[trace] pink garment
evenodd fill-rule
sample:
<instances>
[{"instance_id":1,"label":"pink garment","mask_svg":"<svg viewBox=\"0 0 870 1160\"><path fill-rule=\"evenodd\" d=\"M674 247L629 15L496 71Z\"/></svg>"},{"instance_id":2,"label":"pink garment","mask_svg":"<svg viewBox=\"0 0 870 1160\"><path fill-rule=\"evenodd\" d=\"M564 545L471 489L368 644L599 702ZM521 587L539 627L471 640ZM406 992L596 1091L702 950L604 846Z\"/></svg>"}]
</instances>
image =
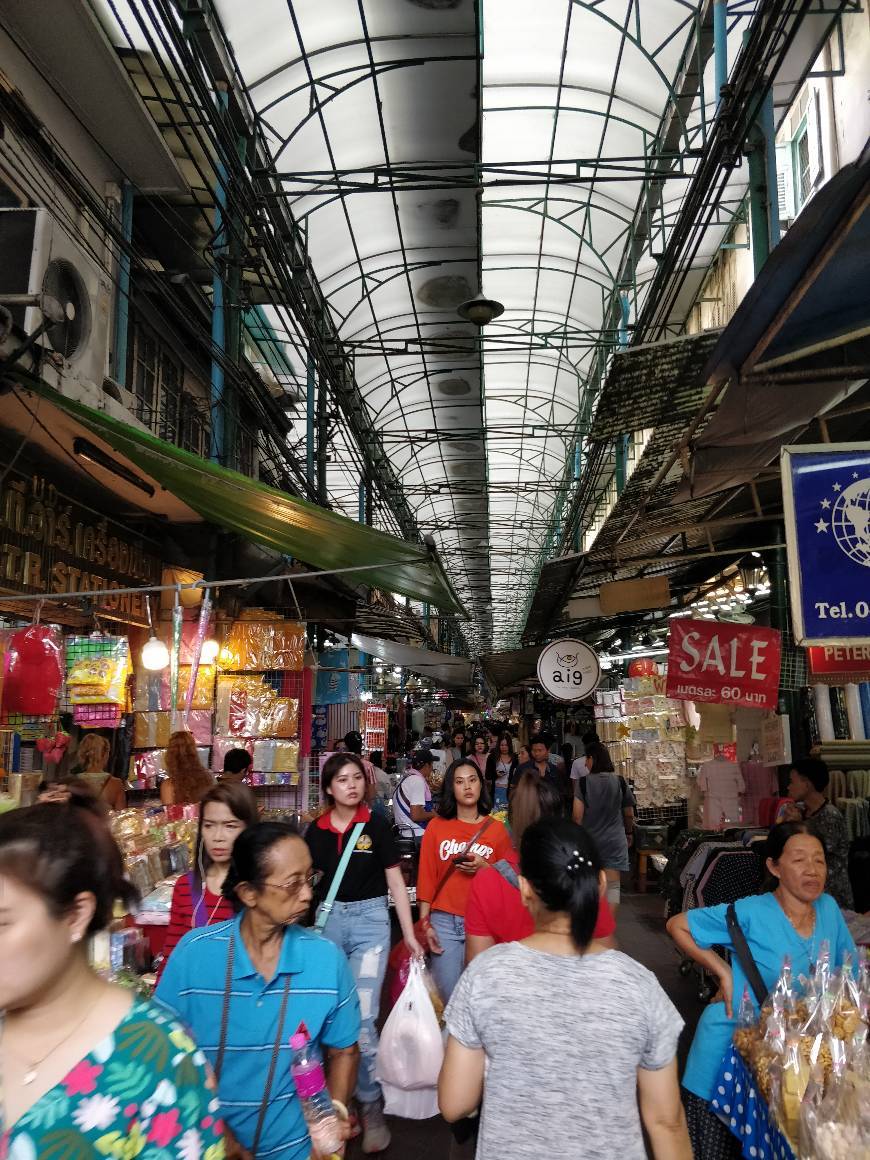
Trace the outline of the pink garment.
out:
<instances>
[{"instance_id":1,"label":"pink garment","mask_svg":"<svg viewBox=\"0 0 870 1160\"><path fill-rule=\"evenodd\" d=\"M741 808L740 797L746 786L739 766L721 758L715 758L700 767L697 782L705 795L704 806L704 829L716 829L726 825L739 825Z\"/></svg>"},{"instance_id":2,"label":"pink garment","mask_svg":"<svg viewBox=\"0 0 870 1160\"><path fill-rule=\"evenodd\" d=\"M765 766L758 762L744 761L741 766L745 787L743 802L743 820L746 825L752 827L761 825L759 810L761 801L778 794L778 781L775 767Z\"/></svg>"}]
</instances>

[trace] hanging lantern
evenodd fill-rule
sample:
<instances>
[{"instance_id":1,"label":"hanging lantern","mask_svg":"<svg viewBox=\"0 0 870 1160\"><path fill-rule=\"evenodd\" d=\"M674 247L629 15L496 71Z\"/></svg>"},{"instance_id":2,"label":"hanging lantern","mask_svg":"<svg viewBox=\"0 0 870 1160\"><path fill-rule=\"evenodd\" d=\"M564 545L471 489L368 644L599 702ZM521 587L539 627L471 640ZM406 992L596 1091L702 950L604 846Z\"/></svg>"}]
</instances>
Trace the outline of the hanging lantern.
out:
<instances>
[{"instance_id":1,"label":"hanging lantern","mask_svg":"<svg viewBox=\"0 0 870 1160\"><path fill-rule=\"evenodd\" d=\"M655 662L652 658L637 658L630 661L628 669L628 677L649 677L658 675L658 668Z\"/></svg>"},{"instance_id":2,"label":"hanging lantern","mask_svg":"<svg viewBox=\"0 0 870 1160\"><path fill-rule=\"evenodd\" d=\"M142 648L141 661L144 668L155 673L162 670L168 666L170 659L168 648L164 642L153 635Z\"/></svg>"}]
</instances>

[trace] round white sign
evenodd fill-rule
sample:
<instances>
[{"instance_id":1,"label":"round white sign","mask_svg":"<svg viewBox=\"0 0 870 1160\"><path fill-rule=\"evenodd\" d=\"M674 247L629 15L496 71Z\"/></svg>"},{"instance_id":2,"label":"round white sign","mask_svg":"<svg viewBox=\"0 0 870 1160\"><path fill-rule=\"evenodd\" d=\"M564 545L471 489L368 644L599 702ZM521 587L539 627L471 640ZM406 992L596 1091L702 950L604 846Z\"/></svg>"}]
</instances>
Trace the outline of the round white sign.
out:
<instances>
[{"instance_id":1,"label":"round white sign","mask_svg":"<svg viewBox=\"0 0 870 1160\"><path fill-rule=\"evenodd\" d=\"M555 699L566 701L580 701L596 689L601 679L601 670L598 656L590 646L579 640L567 638L547 645L541 652L537 667L538 679L544 691Z\"/></svg>"}]
</instances>

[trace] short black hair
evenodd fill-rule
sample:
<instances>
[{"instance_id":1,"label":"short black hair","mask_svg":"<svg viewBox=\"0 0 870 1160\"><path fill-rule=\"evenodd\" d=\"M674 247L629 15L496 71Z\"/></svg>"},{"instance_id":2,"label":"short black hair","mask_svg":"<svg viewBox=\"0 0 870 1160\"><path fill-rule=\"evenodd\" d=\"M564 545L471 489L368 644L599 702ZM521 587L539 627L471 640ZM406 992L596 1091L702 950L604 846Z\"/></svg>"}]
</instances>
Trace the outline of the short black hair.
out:
<instances>
[{"instance_id":1,"label":"short black hair","mask_svg":"<svg viewBox=\"0 0 870 1160\"><path fill-rule=\"evenodd\" d=\"M239 748L229 749L224 757L223 764L223 772L234 774L241 774L251 767L253 759L246 749Z\"/></svg>"},{"instance_id":2,"label":"short black hair","mask_svg":"<svg viewBox=\"0 0 870 1160\"><path fill-rule=\"evenodd\" d=\"M349 751L358 755L362 755L363 745L362 735L357 731L351 730L344 737L344 743Z\"/></svg>"},{"instance_id":3,"label":"short black hair","mask_svg":"<svg viewBox=\"0 0 870 1160\"><path fill-rule=\"evenodd\" d=\"M803 758L792 762L790 768L809 781L818 792L823 793L829 784L830 778L828 766L823 760L816 758Z\"/></svg>"},{"instance_id":4,"label":"short black hair","mask_svg":"<svg viewBox=\"0 0 870 1160\"><path fill-rule=\"evenodd\" d=\"M458 812L458 808L455 795L454 780L456 772L463 766L473 770L478 777L481 787L480 797L478 803L478 810L480 814L488 815L492 809L492 804L486 780L476 763L468 758L461 758L450 764L444 779L438 811L439 816L446 819L456 819Z\"/></svg>"},{"instance_id":5,"label":"short black hair","mask_svg":"<svg viewBox=\"0 0 870 1160\"><path fill-rule=\"evenodd\" d=\"M551 742L549 735L543 732L532 735L530 739L528 745L530 753L533 745L542 744L549 750Z\"/></svg>"},{"instance_id":6,"label":"short black hair","mask_svg":"<svg viewBox=\"0 0 870 1160\"><path fill-rule=\"evenodd\" d=\"M269 870L270 852L274 846L287 839L304 840L296 829L288 823L268 821L257 824L244 829L234 842L230 864L222 889L223 896L231 902L238 905L237 887L242 883L247 883L259 890L264 886Z\"/></svg>"}]
</instances>

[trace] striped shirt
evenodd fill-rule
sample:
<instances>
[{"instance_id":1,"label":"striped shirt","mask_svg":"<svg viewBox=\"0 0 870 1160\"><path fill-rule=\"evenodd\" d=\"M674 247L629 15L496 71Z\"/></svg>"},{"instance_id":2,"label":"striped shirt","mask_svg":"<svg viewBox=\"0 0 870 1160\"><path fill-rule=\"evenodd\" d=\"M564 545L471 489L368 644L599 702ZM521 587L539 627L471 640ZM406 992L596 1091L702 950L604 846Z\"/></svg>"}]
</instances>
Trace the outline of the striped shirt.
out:
<instances>
[{"instance_id":1,"label":"striped shirt","mask_svg":"<svg viewBox=\"0 0 870 1160\"><path fill-rule=\"evenodd\" d=\"M286 975L292 976L281 1047L256 1160L308 1160L311 1144L290 1073L291 1051L288 1040L304 1024L312 1040L322 1048L347 1048L357 1042L360 1028L359 1003L353 977L344 954L323 936L295 925L287 927L276 973L267 983L253 966L239 931L243 914L231 921L185 934L168 963L155 996L182 1019L214 1067L219 1046L230 939L235 946L225 1058L219 1084L219 1096L224 1119L244 1148L252 1148L274 1046Z\"/></svg>"},{"instance_id":2,"label":"striped shirt","mask_svg":"<svg viewBox=\"0 0 870 1160\"><path fill-rule=\"evenodd\" d=\"M158 981L162 974L169 957L183 936L191 930L230 920L236 915L230 902L222 897L214 894L206 888L201 897L199 890L194 893L192 886L192 874L184 873L178 879L173 890L169 923L163 948L163 960L158 970Z\"/></svg>"}]
</instances>

